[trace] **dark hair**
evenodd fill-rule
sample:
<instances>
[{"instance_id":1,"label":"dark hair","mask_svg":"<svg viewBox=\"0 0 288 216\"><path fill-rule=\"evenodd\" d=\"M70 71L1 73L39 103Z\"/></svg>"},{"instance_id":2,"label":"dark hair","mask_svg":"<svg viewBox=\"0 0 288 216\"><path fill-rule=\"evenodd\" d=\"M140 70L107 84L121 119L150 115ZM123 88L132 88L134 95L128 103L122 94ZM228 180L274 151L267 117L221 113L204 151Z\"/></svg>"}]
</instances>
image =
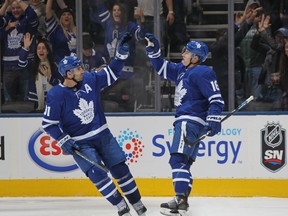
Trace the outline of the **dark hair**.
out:
<instances>
[{"instance_id":1,"label":"dark hair","mask_svg":"<svg viewBox=\"0 0 288 216\"><path fill-rule=\"evenodd\" d=\"M37 42L34 52L34 60L32 64L32 73L34 77L36 77L38 73L39 63L40 65L40 60L37 54L37 49L39 44L42 43L43 43L47 50L48 54L47 53L47 58L50 64L51 70L51 74L54 75L55 75L55 70L57 73L55 61L52 53L52 49L51 49L49 41L45 39L39 39Z\"/></svg>"},{"instance_id":2,"label":"dark hair","mask_svg":"<svg viewBox=\"0 0 288 216\"><path fill-rule=\"evenodd\" d=\"M83 32L82 36L83 42L83 49L88 49L93 48L94 44L89 33Z\"/></svg>"},{"instance_id":3,"label":"dark hair","mask_svg":"<svg viewBox=\"0 0 288 216\"><path fill-rule=\"evenodd\" d=\"M111 15L113 18L113 10L114 6L119 6L121 11L121 21L120 25L121 27L121 31L123 31L123 27L125 29L128 23L128 20L127 13L125 5L117 1L112 5L111 10ZM113 21L114 23L114 18Z\"/></svg>"},{"instance_id":4,"label":"dark hair","mask_svg":"<svg viewBox=\"0 0 288 216\"><path fill-rule=\"evenodd\" d=\"M59 11L59 13L58 17L60 18L63 14L63 13L67 12L71 14L73 17L74 19L75 15L75 14L72 8L66 7L68 8L64 8Z\"/></svg>"}]
</instances>

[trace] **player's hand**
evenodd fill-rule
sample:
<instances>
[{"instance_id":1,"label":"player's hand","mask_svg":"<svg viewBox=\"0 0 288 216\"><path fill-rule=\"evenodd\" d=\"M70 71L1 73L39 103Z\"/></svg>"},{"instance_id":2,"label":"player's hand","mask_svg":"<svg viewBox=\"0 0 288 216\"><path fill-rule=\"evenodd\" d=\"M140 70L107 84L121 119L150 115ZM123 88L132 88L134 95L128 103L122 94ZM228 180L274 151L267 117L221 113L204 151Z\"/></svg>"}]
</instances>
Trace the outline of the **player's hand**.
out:
<instances>
[{"instance_id":1,"label":"player's hand","mask_svg":"<svg viewBox=\"0 0 288 216\"><path fill-rule=\"evenodd\" d=\"M146 33L145 35L145 39L147 43L146 44L146 49L148 57L153 58L159 57L161 53L160 54L160 49L159 42L155 37L154 35L150 33Z\"/></svg>"},{"instance_id":2,"label":"player's hand","mask_svg":"<svg viewBox=\"0 0 288 216\"><path fill-rule=\"evenodd\" d=\"M80 148L74 140L68 135L64 135L58 138L58 142L57 145L62 149L65 154L70 155L68 154L73 155L75 153L74 150L80 150Z\"/></svg>"},{"instance_id":3,"label":"player's hand","mask_svg":"<svg viewBox=\"0 0 288 216\"><path fill-rule=\"evenodd\" d=\"M210 132L206 135L209 136L213 136L221 131L221 118L220 116L212 115L208 115L206 119L206 125L203 130L206 134L209 130Z\"/></svg>"},{"instance_id":4,"label":"player's hand","mask_svg":"<svg viewBox=\"0 0 288 216\"><path fill-rule=\"evenodd\" d=\"M130 33L129 32L125 32L120 35L120 39L118 41L118 46L117 44L115 59L117 60L121 60L123 61L127 59L129 55L129 46L128 42L132 37Z\"/></svg>"}]
</instances>

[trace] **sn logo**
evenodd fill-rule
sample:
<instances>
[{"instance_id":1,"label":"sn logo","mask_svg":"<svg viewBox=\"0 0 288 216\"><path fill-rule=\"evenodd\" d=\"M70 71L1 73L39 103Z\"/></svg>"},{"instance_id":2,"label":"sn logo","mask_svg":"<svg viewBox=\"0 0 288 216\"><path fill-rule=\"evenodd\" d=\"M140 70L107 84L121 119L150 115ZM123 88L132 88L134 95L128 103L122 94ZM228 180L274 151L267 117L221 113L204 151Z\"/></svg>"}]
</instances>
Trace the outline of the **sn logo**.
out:
<instances>
[{"instance_id":1,"label":"sn logo","mask_svg":"<svg viewBox=\"0 0 288 216\"><path fill-rule=\"evenodd\" d=\"M284 151L282 150L268 150L264 152L266 153L265 154L264 159L267 160L275 159L282 160Z\"/></svg>"}]
</instances>

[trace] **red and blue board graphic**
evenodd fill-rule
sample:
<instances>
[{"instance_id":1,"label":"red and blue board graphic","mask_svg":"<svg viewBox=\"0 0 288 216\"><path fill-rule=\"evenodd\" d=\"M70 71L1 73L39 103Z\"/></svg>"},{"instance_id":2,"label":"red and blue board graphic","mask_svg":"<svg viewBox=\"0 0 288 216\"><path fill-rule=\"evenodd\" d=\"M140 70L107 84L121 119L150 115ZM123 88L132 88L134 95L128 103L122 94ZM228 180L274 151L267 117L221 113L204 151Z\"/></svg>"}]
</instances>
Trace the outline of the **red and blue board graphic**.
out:
<instances>
[{"instance_id":1,"label":"red and blue board graphic","mask_svg":"<svg viewBox=\"0 0 288 216\"><path fill-rule=\"evenodd\" d=\"M132 163L137 163L139 159L139 158L143 156L142 154L143 152L144 146L142 142L142 138L137 131L133 131L128 128L124 130L121 130L117 137L116 138L120 146L123 150L125 152L128 165L129 165Z\"/></svg>"}]
</instances>

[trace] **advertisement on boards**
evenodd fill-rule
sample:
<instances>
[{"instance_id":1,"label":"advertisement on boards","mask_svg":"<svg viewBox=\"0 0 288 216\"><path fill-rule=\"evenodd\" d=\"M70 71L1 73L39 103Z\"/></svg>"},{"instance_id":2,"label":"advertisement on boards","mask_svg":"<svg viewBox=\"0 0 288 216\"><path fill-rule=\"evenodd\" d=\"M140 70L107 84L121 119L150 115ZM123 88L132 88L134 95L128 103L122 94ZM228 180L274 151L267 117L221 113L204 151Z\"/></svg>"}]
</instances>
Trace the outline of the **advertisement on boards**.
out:
<instances>
[{"instance_id":1,"label":"advertisement on boards","mask_svg":"<svg viewBox=\"0 0 288 216\"><path fill-rule=\"evenodd\" d=\"M288 120L286 116L234 116L223 123L221 132L213 137L207 137L200 142L198 156L191 169L194 178L276 178L288 178L287 161L287 134ZM81 178L85 177L73 160L72 156L63 154L62 150L57 146L57 142L41 129L41 118L1 118L0 125L0 166L1 170L0 179L67 178ZM127 163L136 178L170 178L171 174L169 163L169 149L172 143L173 135L173 116L108 116L107 121L112 133L126 154Z\"/></svg>"}]
</instances>

